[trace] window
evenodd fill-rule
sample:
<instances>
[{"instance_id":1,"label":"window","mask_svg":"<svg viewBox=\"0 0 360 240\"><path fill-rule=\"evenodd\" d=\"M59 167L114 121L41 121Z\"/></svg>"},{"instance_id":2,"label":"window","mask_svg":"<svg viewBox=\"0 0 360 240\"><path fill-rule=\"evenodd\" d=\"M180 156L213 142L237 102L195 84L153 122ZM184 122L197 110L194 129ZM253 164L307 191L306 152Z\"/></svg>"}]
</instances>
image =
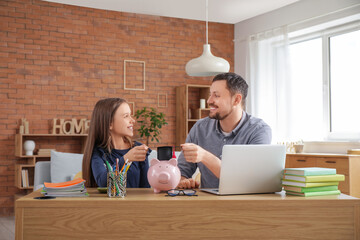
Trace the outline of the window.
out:
<instances>
[{"instance_id":1,"label":"window","mask_svg":"<svg viewBox=\"0 0 360 240\"><path fill-rule=\"evenodd\" d=\"M291 105L289 109L291 118L288 119L291 121L290 136L301 136L302 139L321 138L323 133L322 129L323 123L323 105L322 90L323 86L322 75L322 43L320 38L310 40L290 45L289 54L290 52L291 70L291 75L292 83L290 88L289 101Z\"/></svg>"},{"instance_id":2,"label":"window","mask_svg":"<svg viewBox=\"0 0 360 240\"><path fill-rule=\"evenodd\" d=\"M298 39L292 39L289 49L289 59L291 67L291 82L289 103L290 107L291 131L290 136L297 139L301 138L305 140L322 140L331 136L336 138L349 139L353 136L359 137L360 131L360 30L354 29L341 32L339 29L333 29L331 33L314 35L307 38Z\"/></svg>"},{"instance_id":3,"label":"window","mask_svg":"<svg viewBox=\"0 0 360 240\"><path fill-rule=\"evenodd\" d=\"M330 38L330 77L331 117L330 128L331 132L360 132L360 30L331 37Z\"/></svg>"}]
</instances>

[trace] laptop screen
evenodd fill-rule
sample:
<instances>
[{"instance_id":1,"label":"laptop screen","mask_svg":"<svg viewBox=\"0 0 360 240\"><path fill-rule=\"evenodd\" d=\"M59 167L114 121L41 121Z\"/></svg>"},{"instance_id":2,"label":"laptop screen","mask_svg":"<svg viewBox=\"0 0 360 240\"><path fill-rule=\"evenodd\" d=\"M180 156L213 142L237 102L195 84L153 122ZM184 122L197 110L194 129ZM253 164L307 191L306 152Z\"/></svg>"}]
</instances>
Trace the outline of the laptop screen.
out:
<instances>
[{"instance_id":1,"label":"laptop screen","mask_svg":"<svg viewBox=\"0 0 360 240\"><path fill-rule=\"evenodd\" d=\"M235 194L258 193L268 193L281 191L282 187L281 182L284 166L285 168L286 149L284 145L224 145L222 155L222 159L219 186L219 194Z\"/></svg>"}]
</instances>

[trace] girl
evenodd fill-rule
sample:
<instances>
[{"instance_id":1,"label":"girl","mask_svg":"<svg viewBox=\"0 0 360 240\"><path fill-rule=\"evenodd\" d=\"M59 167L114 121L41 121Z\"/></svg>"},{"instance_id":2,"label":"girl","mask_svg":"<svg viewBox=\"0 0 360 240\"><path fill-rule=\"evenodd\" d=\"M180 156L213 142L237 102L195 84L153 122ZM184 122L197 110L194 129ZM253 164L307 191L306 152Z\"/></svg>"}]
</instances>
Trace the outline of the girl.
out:
<instances>
[{"instance_id":1,"label":"girl","mask_svg":"<svg viewBox=\"0 0 360 240\"><path fill-rule=\"evenodd\" d=\"M131 110L126 100L119 98L106 98L108 99L99 100L96 104L93 111L88 136L85 147L82 169L83 177L86 181L86 187L107 187L107 170L104 161L108 161L113 168L116 164L116 159L119 158L119 164L120 170L126 160L133 162L130 167L127 173L127 187L134 188L150 187L147 178L147 172L149 167L148 160L148 156L151 151L147 146L131 140L133 133L133 126L135 121L131 116Z\"/></svg>"}]
</instances>

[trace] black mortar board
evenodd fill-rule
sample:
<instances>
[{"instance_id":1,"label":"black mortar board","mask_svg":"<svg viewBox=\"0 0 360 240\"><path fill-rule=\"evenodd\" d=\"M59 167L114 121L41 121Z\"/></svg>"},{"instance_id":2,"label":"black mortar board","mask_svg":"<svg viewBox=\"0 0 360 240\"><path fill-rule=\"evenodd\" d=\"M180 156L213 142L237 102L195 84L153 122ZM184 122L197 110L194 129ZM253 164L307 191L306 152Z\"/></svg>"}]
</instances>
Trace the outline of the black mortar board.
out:
<instances>
[{"instance_id":1,"label":"black mortar board","mask_svg":"<svg viewBox=\"0 0 360 240\"><path fill-rule=\"evenodd\" d=\"M158 160L170 160L172 157L172 146L160 146L162 147L157 147L157 156Z\"/></svg>"}]
</instances>

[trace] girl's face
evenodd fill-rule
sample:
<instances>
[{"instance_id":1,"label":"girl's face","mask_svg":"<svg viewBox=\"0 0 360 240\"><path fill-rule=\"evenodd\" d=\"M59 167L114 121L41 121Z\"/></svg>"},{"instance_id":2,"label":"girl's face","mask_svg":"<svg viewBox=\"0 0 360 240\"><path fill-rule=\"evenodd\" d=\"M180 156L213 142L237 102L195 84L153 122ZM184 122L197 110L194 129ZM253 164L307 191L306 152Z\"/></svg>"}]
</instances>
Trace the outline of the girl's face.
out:
<instances>
[{"instance_id":1,"label":"girl's face","mask_svg":"<svg viewBox=\"0 0 360 240\"><path fill-rule=\"evenodd\" d=\"M129 105L126 103L122 103L118 108L115 113L114 116L113 121L110 126L110 130L112 134L122 137L126 136L131 137L133 136L133 126L135 122L135 121L131 116L131 111Z\"/></svg>"}]
</instances>

